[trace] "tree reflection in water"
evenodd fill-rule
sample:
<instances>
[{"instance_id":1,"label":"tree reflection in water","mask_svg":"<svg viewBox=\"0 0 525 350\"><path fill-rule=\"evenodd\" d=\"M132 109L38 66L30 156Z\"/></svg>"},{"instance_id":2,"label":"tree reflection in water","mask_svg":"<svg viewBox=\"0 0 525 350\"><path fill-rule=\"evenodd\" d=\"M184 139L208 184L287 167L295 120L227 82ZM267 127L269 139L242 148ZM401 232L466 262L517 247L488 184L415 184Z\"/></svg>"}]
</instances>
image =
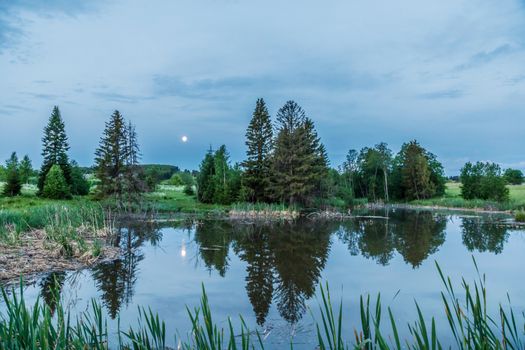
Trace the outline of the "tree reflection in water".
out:
<instances>
[{"instance_id":1,"label":"tree reflection in water","mask_svg":"<svg viewBox=\"0 0 525 350\"><path fill-rule=\"evenodd\" d=\"M469 251L490 252L497 254L502 253L505 243L507 242L509 235L507 228L500 223L484 220L479 217L463 217L461 226L463 243Z\"/></svg>"},{"instance_id":2,"label":"tree reflection in water","mask_svg":"<svg viewBox=\"0 0 525 350\"><path fill-rule=\"evenodd\" d=\"M341 222L333 221L301 221L294 223L246 224L224 220L209 220L180 224L176 227L188 230L189 238L193 240L197 249L197 257L210 272L215 270L221 276L226 276L231 263L230 254L234 254L246 263L246 291L259 326L265 324L273 302L282 318L293 325L305 315L307 300L313 296L329 255L333 235L346 245L351 255L361 255L386 267L398 253L412 268L417 268L444 244L446 236L447 216L427 211L396 211L384 214L389 219L361 218ZM115 244L123 249L124 253L121 259L101 264L92 269L92 275L110 317L115 318L123 306L131 302L139 272L140 261L145 258L141 248L143 244L157 245L162 238L161 229L153 224L135 223L120 226ZM500 225L482 221L475 218L463 218L461 224L463 243L469 250L488 251L500 254L508 237L507 229ZM48 304L53 305L51 287L56 279L59 290L64 283L65 274L55 274L40 280L41 294Z\"/></svg>"},{"instance_id":3,"label":"tree reflection in water","mask_svg":"<svg viewBox=\"0 0 525 350\"><path fill-rule=\"evenodd\" d=\"M338 237L347 245L352 256L360 253L365 257L376 261L380 264L386 266L395 255L396 250L402 256L405 261L415 268L420 266L430 255L434 254L445 241L447 219L446 215L440 215L427 211L408 211L398 210L387 214L388 218L383 219L369 218L357 219L343 223L338 231Z\"/></svg>"},{"instance_id":4,"label":"tree reflection in water","mask_svg":"<svg viewBox=\"0 0 525 350\"><path fill-rule=\"evenodd\" d=\"M134 292L134 288L137 278L139 262L145 258L140 248L145 242L155 246L162 238L162 234L156 225L145 223L129 223L118 228L115 242L115 246L120 246L123 250L123 254L121 258L114 261L101 264L92 269L92 274L97 287L102 294L101 298L103 305L107 308L109 316L113 319L115 319L123 304L127 306L131 303Z\"/></svg>"}]
</instances>

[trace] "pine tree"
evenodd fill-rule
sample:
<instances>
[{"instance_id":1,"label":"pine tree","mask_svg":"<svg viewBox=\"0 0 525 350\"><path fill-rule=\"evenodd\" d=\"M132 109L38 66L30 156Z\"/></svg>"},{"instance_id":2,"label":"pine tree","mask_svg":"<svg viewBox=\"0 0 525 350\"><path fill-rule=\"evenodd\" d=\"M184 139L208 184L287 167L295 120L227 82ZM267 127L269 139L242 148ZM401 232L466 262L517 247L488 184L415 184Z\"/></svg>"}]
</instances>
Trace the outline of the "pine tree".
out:
<instances>
[{"instance_id":1,"label":"pine tree","mask_svg":"<svg viewBox=\"0 0 525 350\"><path fill-rule=\"evenodd\" d=\"M248 148L246 152L247 158L242 165L245 169L244 178L244 184L248 190L248 199L253 202L268 200L268 189L270 185L270 170L271 162L270 157L272 150L273 138L273 134L271 122L269 114L263 98L257 100L255 109L253 113L252 118L246 132L246 145Z\"/></svg>"},{"instance_id":2,"label":"pine tree","mask_svg":"<svg viewBox=\"0 0 525 350\"><path fill-rule=\"evenodd\" d=\"M19 172L19 165L18 158L15 151L13 152L10 158L6 162L6 183L3 189L3 195L11 197L19 195L21 193L22 185Z\"/></svg>"},{"instance_id":3,"label":"pine tree","mask_svg":"<svg viewBox=\"0 0 525 350\"><path fill-rule=\"evenodd\" d=\"M314 194L321 195L321 180L327 173L328 160L326 155L326 151L317 134L312 120L306 117L305 113L301 107L293 101L288 101L278 112L277 117L278 129L272 161L272 192L276 200L290 204L298 203L305 204L311 202Z\"/></svg>"},{"instance_id":4,"label":"pine tree","mask_svg":"<svg viewBox=\"0 0 525 350\"><path fill-rule=\"evenodd\" d=\"M138 143L137 135L135 127L130 121L126 128L126 159L125 163L126 167L124 176L125 180L124 186L125 188L125 196L128 203L139 203L142 198L142 194L145 190L144 175L142 169L139 165L140 159L140 149Z\"/></svg>"},{"instance_id":5,"label":"pine tree","mask_svg":"<svg viewBox=\"0 0 525 350\"><path fill-rule=\"evenodd\" d=\"M201 163L199 170L199 174L197 178L197 197L200 202L205 203L213 203L215 188L215 181L214 183L215 171L214 156L211 146Z\"/></svg>"},{"instance_id":6,"label":"pine tree","mask_svg":"<svg viewBox=\"0 0 525 350\"><path fill-rule=\"evenodd\" d=\"M42 138L43 148L42 153L43 161L38 181L39 194L42 192L47 174L51 167L56 164L60 166L62 170L67 183L70 187L71 183L71 168L69 162L67 153L69 149L68 139L65 130L65 126L60 113L58 106L55 106L48 123L44 130L44 137Z\"/></svg>"},{"instance_id":7,"label":"pine tree","mask_svg":"<svg viewBox=\"0 0 525 350\"><path fill-rule=\"evenodd\" d=\"M226 149L226 145L221 145L214 155L214 168L215 168L213 180L214 184L213 203L222 204L229 204L230 200L229 183L230 174L229 159L229 155Z\"/></svg>"},{"instance_id":8,"label":"pine tree","mask_svg":"<svg viewBox=\"0 0 525 350\"><path fill-rule=\"evenodd\" d=\"M19 167L21 182L25 184L29 183L29 179L33 173L33 170L31 161L28 155L27 156L26 154L20 163L20 167Z\"/></svg>"},{"instance_id":9,"label":"pine tree","mask_svg":"<svg viewBox=\"0 0 525 350\"><path fill-rule=\"evenodd\" d=\"M106 125L98 147L95 153L95 159L96 175L99 181L97 188L97 195L100 197L115 196L118 203L122 204L122 196L125 189L124 173L128 156L127 133L125 121L120 112L116 110L112 115Z\"/></svg>"},{"instance_id":10,"label":"pine tree","mask_svg":"<svg viewBox=\"0 0 525 350\"><path fill-rule=\"evenodd\" d=\"M70 188L66 181L61 168L59 165L56 164L52 166L47 175L42 193L42 196L47 198L54 199L66 199L71 198Z\"/></svg>"}]
</instances>

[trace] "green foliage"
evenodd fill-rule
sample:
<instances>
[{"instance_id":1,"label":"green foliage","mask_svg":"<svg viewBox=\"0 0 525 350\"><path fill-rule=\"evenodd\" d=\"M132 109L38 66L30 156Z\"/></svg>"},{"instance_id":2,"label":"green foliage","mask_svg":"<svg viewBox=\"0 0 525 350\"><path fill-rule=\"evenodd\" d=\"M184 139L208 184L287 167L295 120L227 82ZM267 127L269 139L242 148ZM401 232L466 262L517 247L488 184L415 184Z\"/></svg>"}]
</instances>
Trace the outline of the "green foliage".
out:
<instances>
[{"instance_id":1,"label":"green foliage","mask_svg":"<svg viewBox=\"0 0 525 350\"><path fill-rule=\"evenodd\" d=\"M89 194L90 189L90 185L88 181L83 174L81 169L75 161L72 161L71 166L71 177L72 181L71 188L71 194L76 195L83 196Z\"/></svg>"},{"instance_id":2,"label":"green foliage","mask_svg":"<svg viewBox=\"0 0 525 350\"><path fill-rule=\"evenodd\" d=\"M247 199L252 202L265 201L269 199L270 173L271 162L270 157L273 147L273 134L270 116L263 98L257 100L255 109L253 113L252 118L246 132L246 139L245 143L247 147L246 155L246 159L242 164L244 171L244 183Z\"/></svg>"},{"instance_id":3,"label":"green foliage","mask_svg":"<svg viewBox=\"0 0 525 350\"><path fill-rule=\"evenodd\" d=\"M515 216L515 221L520 222L525 222L525 212L524 210L520 210L516 212L514 216Z\"/></svg>"},{"instance_id":4,"label":"green foliage","mask_svg":"<svg viewBox=\"0 0 525 350\"><path fill-rule=\"evenodd\" d=\"M47 175L42 193L42 196L47 198L54 199L66 199L71 198L71 192L69 187L66 181L62 170L59 165L56 164L52 166Z\"/></svg>"},{"instance_id":5,"label":"green foliage","mask_svg":"<svg viewBox=\"0 0 525 350\"><path fill-rule=\"evenodd\" d=\"M229 162L229 155L224 144L218 150L214 152L210 149L205 156L200 166L199 174L197 178L197 197L199 201L203 203L230 204L238 200L242 185L241 182L241 173L240 169L237 165L232 168ZM189 193L190 185L188 182L185 186Z\"/></svg>"},{"instance_id":6,"label":"green foliage","mask_svg":"<svg viewBox=\"0 0 525 350\"><path fill-rule=\"evenodd\" d=\"M461 194L464 199L473 199L494 200L500 202L509 201L509 190L506 186L506 181L501 172L501 168L496 163L488 163L478 162L475 164L468 162L461 170L461 174L460 178L462 183Z\"/></svg>"},{"instance_id":7,"label":"green foliage","mask_svg":"<svg viewBox=\"0 0 525 350\"><path fill-rule=\"evenodd\" d=\"M135 128L131 123L126 123L120 112L116 110L112 115L107 123L98 147L95 153L95 167L96 175L99 181L97 185L97 197L102 198L110 197L114 198L119 209L123 209L130 210L141 201L141 196L145 189L142 170L138 164L140 155Z\"/></svg>"},{"instance_id":8,"label":"green foliage","mask_svg":"<svg viewBox=\"0 0 525 350\"><path fill-rule=\"evenodd\" d=\"M414 140L403 145L400 151L393 161L393 165L391 181L391 186L393 189L393 197L398 199L415 200L421 200L444 194L445 188L445 180L443 167L434 155L423 148L418 142Z\"/></svg>"},{"instance_id":9,"label":"green foliage","mask_svg":"<svg viewBox=\"0 0 525 350\"><path fill-rule=\"evenodd\" d=\"M28 155L25 155L20 163L19 170L20 174L21 182L26 184L28 183L30 178L33 174L34 170L33 170L31 161Z\"/></svg>"},{"instance_id":10,"label":"green foliage","mask_svg":"<svg viewBox=\"0 0 525 350\"><path fill-rule=\"evenodd\" d=\"M325 149L316 133L313 121L306 117L304 110L295 101L289 101L277 112L277 135L274 142L275 147L273 153L271 166L272 182L272 195L275 201L291 204L310 204L315 196L324 196L321 192L321 182L328 170L328 161Z\"/></svg>"},{"instance_id":11,"label":"green foliage","mask_svg":"<svg viewBox=\"0 0 525 350\"><path fill-rule=\"evenodd\" d=\"M6 173L7 175L6 168L2 165L0 165L0 182L2 182L6 180Z\"/></svg>"},{"instance_id":12,"label":"green foliage","mask_svg":"<svg viewBox=\"0 0 525 350\"><path fill-rule=\"evenodd\" d=\"M180 174L176 173L175 175L174 173L170 179L166 181L166 184L173 186L183 186L184 184Z\"/></svg>"},{"instance_id":13,"label":"green foliage","mask_svg":"<svg viewBox=\"0 0 525 350\"><path fill-rule=\"evenodd\" d=\"M6 162L6 183L3 189L3 195L5 196L12 197L20 195L22 187L21 176L20 178L18 158L15 151L13 152L10 158Z\"/></svg>"},{"instance_id":14,"label":"green foliage","mask_svg":"<svg viewBox=\"0 0 525 350\"><path fill-rule=\"evenodd\" d=\"M506 169L503 175L507 183L513 185L521 185L525 180L525 179L524 175L522 171L517 169L512 169L508 168L510 169Z\"/></svg>"},{"instance_id":15,"label":"green foliage","mask_svg":"<svg viewBox=\"0 0 525 350\"><path fill-rule=\"evenodd\" d=\"M42 139L43 147L42 152L43 160L38 180L38 185L39 193L42 193L47 175L52 166L56 164L60 166L67 184L71 186L71 168L67 153L69 149L68 139L65 130L65 126L60 113L58 106L54 106L53 110L47 125L44 130L44 135Z\"/></svg>"},{"instance_id":16,"label":"green foliage","mask_svg":"<svg viewBox=\"0 0 525 350\"><path fill-rule=\"evenodd\" d=\"M355 192L361 197L369 198L374 201L381 199L389 201L389 179L391 171L392 156L392 152L386 143L383 142L378 144L373 148L364 147L358 154L352 149L347 156L347 161L343 164L343 168L346 169L346 176L351 179L353 186L355 186Z\"/></svg>"}]
</instances>

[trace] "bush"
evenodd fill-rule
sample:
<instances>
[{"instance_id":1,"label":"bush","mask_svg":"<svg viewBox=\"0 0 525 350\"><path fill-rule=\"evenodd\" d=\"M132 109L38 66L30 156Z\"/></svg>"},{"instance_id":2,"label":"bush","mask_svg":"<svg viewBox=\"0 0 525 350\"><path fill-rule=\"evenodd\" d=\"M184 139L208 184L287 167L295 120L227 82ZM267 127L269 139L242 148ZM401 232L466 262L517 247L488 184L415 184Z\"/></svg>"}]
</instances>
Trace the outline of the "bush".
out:
<instances>
[{"instance_id":1,"label":"bush","mask_svg":"<svg viewBox=\"0 0 525 350\"><path fill-rule=\"evenodd\" d=\"M47 198L54 199L66 199L71 198L71 194L70 189L66 181L62 170L59 165L54 164L51 168L46 176L43 190L42 195Z\"/></svg>"},{"instance_id":2,"label":"bush","mask_svg":"<svg viewBox=\"0 0 525 350\"><path fill-rule=\"evenodd\" d=\"M81 170L76 163L72 163L71 176L71 195L79 195L81 196L89 194L90 188L90 183L86 179L83 174Z\"/></svg>"},{"instance_id":3,"label":"bush","mask_svg":"<svg viewBox=\"0 0 525 350\"><path fill-rule=\"evenodd\" d=\"M169 185L176 186L180 186L184 185L184 183L180 175L178 174L174 174L170 179L165 182Z\"/></svg>"},{"instance_id":4,"label":"bush","mask_svg":"<svg viewBox=\"0 0 525 350\"><path fill-rule=\"evenodd\" d=\"M515 221L520 222L525 222L525 212L524 210L520 210L515 213Z\"/></svg>"},{"instance_id":5,"label":"bush","mask_svg":"<svg viewBox=\"0 0 525 350\"><path fill-rule=\"evenodd\" d=\"M499 202L503 202L509 200L509 190L506 186L506 181L501 172L501 168L496 163L487 163L477 162L475 165L469 162L462 168L460 178L462 183L461 194L464 199L473 199L494 200Z\"/></svg>"},{"instance_id":6,"label":"bush","mask_svg":"<svg viewBox=\"0 0 525 350\"><path fill-rule=\"evenodd\" d=\"M525 179L524 176L523 172L521 170L513 169L509 169L511 168L505 170L504 175L503 175L508 184L515 185L519 185L523 183Z\"/></svg>"}]
</instances>

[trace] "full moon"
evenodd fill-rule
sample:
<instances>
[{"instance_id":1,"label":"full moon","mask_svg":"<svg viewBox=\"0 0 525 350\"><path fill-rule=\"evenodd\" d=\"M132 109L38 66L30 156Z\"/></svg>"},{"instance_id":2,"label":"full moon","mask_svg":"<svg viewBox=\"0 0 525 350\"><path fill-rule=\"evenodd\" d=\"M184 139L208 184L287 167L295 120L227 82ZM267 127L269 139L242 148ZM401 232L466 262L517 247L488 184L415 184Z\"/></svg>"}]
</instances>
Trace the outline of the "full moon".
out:
<instances>
[{"instance_id":1,"label":"full moon","mask_svg":"<svg viewBox=\"0 0 525 350\"><path fill-rule=\"evenodd\" d=\"M188 141L188 137L186 136L182 136L181 141L182 139L182 142L186 143Z\"/></svg>"}]
</instances>

